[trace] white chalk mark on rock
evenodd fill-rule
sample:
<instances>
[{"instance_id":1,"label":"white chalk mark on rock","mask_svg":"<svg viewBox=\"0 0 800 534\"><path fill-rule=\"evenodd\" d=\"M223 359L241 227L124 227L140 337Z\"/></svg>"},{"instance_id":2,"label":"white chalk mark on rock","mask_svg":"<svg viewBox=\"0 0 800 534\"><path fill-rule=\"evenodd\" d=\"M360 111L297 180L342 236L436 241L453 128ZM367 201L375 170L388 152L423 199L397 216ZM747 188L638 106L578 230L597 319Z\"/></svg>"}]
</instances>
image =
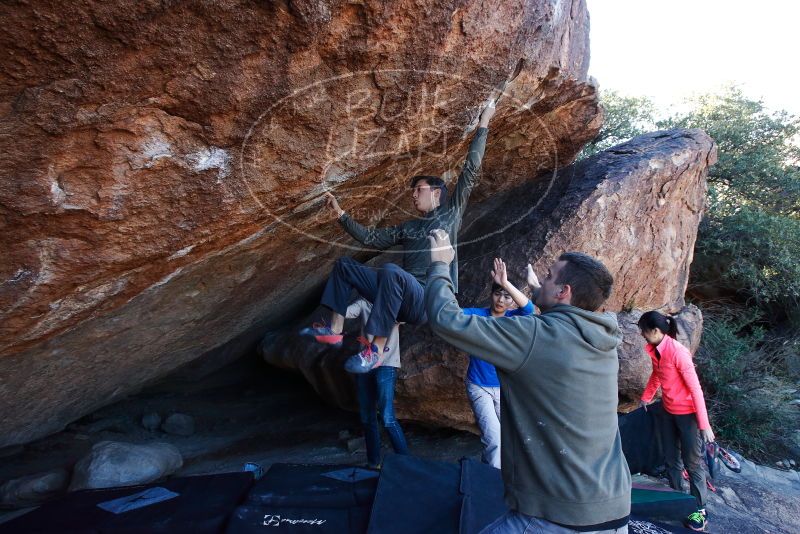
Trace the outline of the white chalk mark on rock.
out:
<instances>
[{"instance_id":1,"label":"white chalk mark on rock","mask_svg":"<svg viewBox=\"0 0 800 534\"><path fill-rule=\"evenodd\" d=\"M54 169L52 165L48 166L48 176L51 182L50 189L50 201L53 206L61 206L65 202L67 195L65 190L61 186L58 180Z\"/></svg>"},{"instance_id":2,"label":"white chalk mark on rock","mask_svg":"<svg viewBox=\"0 0 800 534\"><path fill-rule=\"evenodd\" d=\"M188 254L195 246L196 245L191 245L177 251L170 256L168 257L168 261L172 261L173 260L184 256Z\"/></svg>"},{"instance_id":3,"label":"white chalk mark on rock","mask_svg":"<svg viewBox=\"0 0 800 534\"><path fill-rule=\"evenodd\" d=\"M157 282L149 287L144 291L147 291L159 287L167 283L176 276L182 272L183 266L175 271L167 275Z\"/></svg>"},{"instance_id":4,"label":"white chalk mark on rock","mask_svg":"<svg viewBox=\"0 0 800 534\"><path fill-rule=\"evenodd\" d=\"M133 163L133 168L149 168L153 166L157 160L164 158L169 158L173 157L170 143L159 136L154 136L143 143L141 147L141 154Z\"/></svg>"},{"instance_id":5,"label":"white chalk mark on rock","mask_svg":"<svg viewBox=\"0 0 800 534\"><path fill-rule=\"evenodd\" d=\"M4 281L1 285L17 283L21 281L26 278L30 277L32 273L27 269L21 268L16 271L12 277Z\"/></svg>"},{"instance_id":6,"label":"white chalk mark on rock","mask_svg":"<svg viewBox=\"0 0 800 534\"><path fill-rule=\"evenodd\" d=\"M230 155L226 150L213 146L207 149L202 149L196 152L186 155L186 159L191 165L195 172L200 172L211 169L218 169L217 178L217 183L221 183L222 179L228 176L230 172Z\"/></svg>"}]
</instances>

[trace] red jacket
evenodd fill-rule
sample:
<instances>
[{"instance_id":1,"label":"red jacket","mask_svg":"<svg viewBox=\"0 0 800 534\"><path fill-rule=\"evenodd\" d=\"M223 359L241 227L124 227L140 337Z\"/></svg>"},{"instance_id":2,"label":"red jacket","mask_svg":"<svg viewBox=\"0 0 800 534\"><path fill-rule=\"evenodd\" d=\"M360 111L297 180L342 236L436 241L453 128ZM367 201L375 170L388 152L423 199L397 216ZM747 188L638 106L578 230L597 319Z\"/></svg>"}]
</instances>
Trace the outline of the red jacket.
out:
<instances>
[{"instance_id":1,"label":"red jacket","mask_svg":"<svg viewBox=\"0 0 800 534\"><path fill-rule=\"evenodd\" d=\"M642 395L641 400L647 403L651 402L660 385L662 389L662 399L664 408L668 413L678 415L695 413L699 430L710 429L703 393L695 369L690 351L680 343L666 334L657 347L647 343L645 349L652 361L653 371ZM660 361L656 355L656 348L661 356Z\"/></svg>"}]
</instances>

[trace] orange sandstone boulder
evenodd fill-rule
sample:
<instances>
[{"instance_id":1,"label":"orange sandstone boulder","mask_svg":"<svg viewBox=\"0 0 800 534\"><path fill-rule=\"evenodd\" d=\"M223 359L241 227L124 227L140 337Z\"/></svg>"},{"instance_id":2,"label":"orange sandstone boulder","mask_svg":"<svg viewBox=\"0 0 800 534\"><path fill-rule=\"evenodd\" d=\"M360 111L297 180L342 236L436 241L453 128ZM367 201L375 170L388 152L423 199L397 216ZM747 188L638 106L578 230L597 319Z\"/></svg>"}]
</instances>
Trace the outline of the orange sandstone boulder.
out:
<instances>
[{"instance_id":1,"label":"orange sandstone boulder","mask_svg":"<svg viewBox=\"0 0 800 534\"><path fill-rule=\"evenodd\" d=\"M504 90L492 128L482 182L474 201L520 184L544 171L568 164L586 141L594 137L603 121L594 88L588 79L588 16L584 0L558 4L542 0L516 2L368 0L357 3L334 0L263 2L252 0L177 3L75 0L66 11L62 2L37 0L0 4L0 117L0 446L25 442L58 430L71 421L203 356L219 365L253 347L265 330L277 328L302 311L320 286L335 258L352 250L337 225L320 215L321 194L335 189L344 207L362 220L389 223L408 216L407 178L422 173L453 176L460 164L482 103Z\"/></svg>"}]
</instances>

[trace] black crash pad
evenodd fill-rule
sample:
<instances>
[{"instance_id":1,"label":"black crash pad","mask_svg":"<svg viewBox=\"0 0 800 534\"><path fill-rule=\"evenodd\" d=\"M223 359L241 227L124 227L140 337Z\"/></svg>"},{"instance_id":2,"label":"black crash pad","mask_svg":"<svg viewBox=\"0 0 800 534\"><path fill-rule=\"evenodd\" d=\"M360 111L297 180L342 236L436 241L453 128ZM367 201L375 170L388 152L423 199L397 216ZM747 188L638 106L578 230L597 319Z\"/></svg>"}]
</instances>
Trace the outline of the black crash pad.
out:
<instances>
[{"instance_id":1,"label":"black crash pad","mask_svg":"<svg viewBox=\"0 0 800 534\"><path fill-rule=\"evenodd\" d=\"M656 430L656 421L661 415L663 409L660 401L650 405L647 410L640 408L627 414L618 414L618 423L623 451L631 473L643 473L651 475L655 475L659 467L664 465L664 456L659 436Z\"/></svg>"},{"instance_id":2,"label":"black crash pad","mask_svg":"<svg viewBox=\"0 0 800 534\"><path fill-rule=\"evenodd\" d=\"M295 533L314 532L320 534L363 534L366 530L378 481L379 472L353 466L331 465L274 464L255 485L243 505L235 510L228 527L228 533L242 533L261 532L270 527L281 528L280 532Z\"/></svg>"},{"instance_id":3,"label":"black crash pad","mask_svg":"<svg viewBox=\"0 0 800 534\"><path fill-rule=\"evenodd\" d=\"M242 502L253 484L252 472L236 472L223 474L175 478L154 484L116 488L78 491L43 505L27 514L0 525L0 534L20 533L41 534L155 533L200 534L224 532L228 519L236 506ZM140 493L149 488L163 488L178 495L157 503L116 514L98 507L100 504Z\"/></svg>"}]
</instances>

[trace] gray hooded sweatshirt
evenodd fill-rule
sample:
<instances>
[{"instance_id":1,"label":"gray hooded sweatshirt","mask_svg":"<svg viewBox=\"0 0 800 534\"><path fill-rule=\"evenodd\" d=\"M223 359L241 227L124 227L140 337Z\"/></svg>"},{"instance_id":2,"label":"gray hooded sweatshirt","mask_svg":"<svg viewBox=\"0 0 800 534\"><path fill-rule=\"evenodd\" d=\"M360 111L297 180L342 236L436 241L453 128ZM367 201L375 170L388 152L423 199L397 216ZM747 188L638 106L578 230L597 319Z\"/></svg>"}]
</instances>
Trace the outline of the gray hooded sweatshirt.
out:
<instances>
[{"instance_id":1,"label":"gray hooded sweatshirt","mask_svg":"<svg viewBox=\"0 0 800 534\"><path fill-rule=\"evenodd\" d=\"M576 526L595 525L624 518L630 514L631 478L622 450L616 411L618 400L618 365L617 348L622 336L613 314L591 312L569 305L557 305L540 315L490 318L464 314L455 299L448 266L440 261L429 266L425 302L430 326L437 335L457 348L495 365L501 384L501 416L502 468L506 502L512 510L564 525Z\"/></svg>"}]
</instances>

